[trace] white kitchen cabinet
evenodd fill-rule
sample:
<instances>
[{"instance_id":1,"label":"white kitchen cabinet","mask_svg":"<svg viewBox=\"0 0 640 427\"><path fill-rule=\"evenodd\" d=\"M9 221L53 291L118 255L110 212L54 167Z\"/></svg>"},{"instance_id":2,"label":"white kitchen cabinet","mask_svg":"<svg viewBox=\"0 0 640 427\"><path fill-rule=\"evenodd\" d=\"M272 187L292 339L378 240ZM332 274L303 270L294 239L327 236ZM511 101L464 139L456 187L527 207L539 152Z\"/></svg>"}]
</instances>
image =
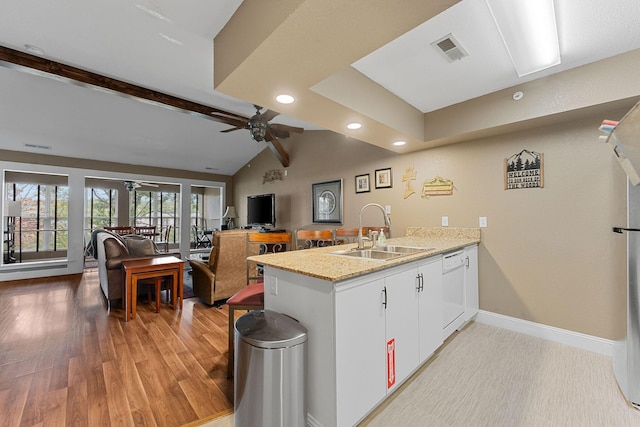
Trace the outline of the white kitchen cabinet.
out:
<instances>
[{"instance_id":1,"label":"white kitchen cabinet","mask_svg":"<svg viewBox=\"0 0 640 427\"><path fill-rule=\"evenodd\" d=\"M387 391L390 392L394 389L410 375L419 363L419 322L418 285L417 270L414 266L404 271L390 275L385 278L385 317L386 337L385 356L387 363L386 377L387 381Z\"/></svg>"},{"instance_id":2,"label":"white kitchen cabinet","mask_svg":"<svg viewBox=\"0 0 640 427\"><path fill-rule=\"evenodd\" d=\"M466 266L464 275L465 285L465 308L464 317L466 323L478 313L479 309L478 273L478 246L476 245L465 247Z\"/></svg>"},{"instance_id":3,"label":"white kitchen cabinet","mask_svg":"<svg viewBox=\"0 0 640 427\"><path fill-rule=\"evenodd\" d=\"M335 296L336 326L336 398L338 425L354 425L360 418L385 397L386 392L385 331L385 314L383 305L384 291L384 277L370 282L341 286Z\"/></svg>"},{"instance_id":4,"label":"white kitchen cabinet","mask_svg":"<svg viewBox=\"0 0 640 427\"><path fill-rule=\"evenodd\" d=\"M442 314L442 291L441 256L429 260L410 264L403 270L369 282L339 287L336 292L336 343L337 403L338 425L352 425L359 420L389 393L399 386L424 361L442 344L442 332L440 321Z\"/></svg>"},{"instance_id":5,"label":"white kitchen cabinet","mask_svg":"<svg viewBox=\"0 0 640 427\"><path fill-rule=\"evenodd\" d=\"M442 278L441 257L432 257L418 267L419 305L418 317L420 334L419 343L420 347L419 358L419 362L421 363L427 360L443 342L443 337L441 323L443 309L442 300Z\"/></svg>"}]
</instances>

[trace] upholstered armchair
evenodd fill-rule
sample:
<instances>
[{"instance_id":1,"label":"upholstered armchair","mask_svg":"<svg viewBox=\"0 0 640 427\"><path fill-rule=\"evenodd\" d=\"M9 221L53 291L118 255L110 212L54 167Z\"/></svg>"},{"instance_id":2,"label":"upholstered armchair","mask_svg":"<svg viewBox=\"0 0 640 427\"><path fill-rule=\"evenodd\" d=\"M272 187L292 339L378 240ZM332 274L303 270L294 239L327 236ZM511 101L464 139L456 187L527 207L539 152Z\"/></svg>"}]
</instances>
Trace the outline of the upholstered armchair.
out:
<instances>
[{"instance_id":1,"label":"upholstered armchair","mask_svg":"<svg viewBox=\"0 0 640 427\"><path fill-rule=\"evenodd\" d=\"M247 263L246 259L248 254L247 233L254 233L258 230L227 230L214 232L211 252L207 263L197 260L189 260L192 268L193 293L209 305L215 305L219 301L227 299L247 285Z\"/></svg>"}]
</instances>

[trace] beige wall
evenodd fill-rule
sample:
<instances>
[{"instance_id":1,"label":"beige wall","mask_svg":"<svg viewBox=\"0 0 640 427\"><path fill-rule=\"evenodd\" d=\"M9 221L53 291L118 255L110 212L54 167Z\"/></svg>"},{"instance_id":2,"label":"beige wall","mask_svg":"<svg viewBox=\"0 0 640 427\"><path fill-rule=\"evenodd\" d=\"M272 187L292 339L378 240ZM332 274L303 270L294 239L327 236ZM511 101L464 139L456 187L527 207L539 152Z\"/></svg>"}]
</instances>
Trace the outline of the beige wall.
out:
<instances>
[{"instance_id":1,"label":"beige wall","mask_svg":"<svg viewBox=\"0 0 640 427\"><path fill-rule=\"evenodd\" d=\"M246 219L246 195L276 192L278 228L325 227L311 224L311 183L342 178L344 182L344 226L357 226L359 208L370 201L392 206L392 236L402 235L406 226L440 226L441 216L449 216L449 226L477 227L479 215L488 217L488 228L482 230L482 242L480 246L480 309L539 323L610 339L623 337L625 321L625 238L610 231L613 224L626 224L626 180L606 145L598 140L598 126L603 118L620 119L625 111L616 110L609 114L525 132L515 133L403 155L398 155L370 145L329 132L307 132L283 142L291 157L291 165L282 181L263 183L263 175L269 169L283 169L268 149L262 152L234 176L234 199L242 225ZM503 160L523 149L544 153L545 185L543 189L504 191ZM393 169L393 187L355 195L354 175L368 173L387 166ZM455 190L452 196L421 198L419 192L422 182L437 175L454 180ZM405 200L402 174L407 167L415 168L417 178L413 185L418 192ZM364 221L367 225L383 224L379 212L370 210Z\"/></svg>"}]
</instances>

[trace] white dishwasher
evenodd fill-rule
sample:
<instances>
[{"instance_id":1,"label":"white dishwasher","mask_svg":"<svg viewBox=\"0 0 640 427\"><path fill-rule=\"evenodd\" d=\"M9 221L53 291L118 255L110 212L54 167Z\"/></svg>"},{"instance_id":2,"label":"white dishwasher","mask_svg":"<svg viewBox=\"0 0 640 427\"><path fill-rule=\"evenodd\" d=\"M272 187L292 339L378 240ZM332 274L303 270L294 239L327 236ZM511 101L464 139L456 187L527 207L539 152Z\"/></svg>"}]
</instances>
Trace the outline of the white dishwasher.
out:
<instances>
[{"instance_id":1,"label":"white dishwasher","mask_svg":"<svg viewBox=\"0 0 640 427\"><path fill-rule=\"evenodd\" d=\"M464 278L465 256L464 250L461 250L443 255L443 329L445 329L464 313Z\"/></svg>"}]
</instances>

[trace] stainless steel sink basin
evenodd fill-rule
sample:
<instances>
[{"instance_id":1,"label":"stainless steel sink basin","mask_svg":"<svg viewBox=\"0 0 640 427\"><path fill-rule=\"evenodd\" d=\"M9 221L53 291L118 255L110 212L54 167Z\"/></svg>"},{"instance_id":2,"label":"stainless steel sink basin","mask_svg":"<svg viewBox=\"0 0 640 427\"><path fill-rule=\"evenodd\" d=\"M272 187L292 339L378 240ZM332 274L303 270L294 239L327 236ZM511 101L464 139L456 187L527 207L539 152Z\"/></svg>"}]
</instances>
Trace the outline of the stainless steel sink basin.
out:
<instances>
[{"instance_id":1,"label":"stainless steel sink basin","mask_svg":"<svg viewBox=\"0 0 640 427\"><path fill-rule=\"evenodd\" d=\"M377 247L373 249L376 250L389 252L393 252L405 254L411 254L433 250L435 248L426 248L414 247L394 245L388 245L384 247Z\"/></svg>"},{"instance_id":2,"label":"stainless steel sink basin","mask_svg":"<svg viewBox=\"0 0 640 427\"><path fill-rule=\"evenodd\" d=\"M368 249L353 249L330 252L330 254L359 258L375 260L389 260L404 256L431 250L434 248L422 248L410 247L393 245L389 245L384 247Z\"/></svg>"}]
</instances>

